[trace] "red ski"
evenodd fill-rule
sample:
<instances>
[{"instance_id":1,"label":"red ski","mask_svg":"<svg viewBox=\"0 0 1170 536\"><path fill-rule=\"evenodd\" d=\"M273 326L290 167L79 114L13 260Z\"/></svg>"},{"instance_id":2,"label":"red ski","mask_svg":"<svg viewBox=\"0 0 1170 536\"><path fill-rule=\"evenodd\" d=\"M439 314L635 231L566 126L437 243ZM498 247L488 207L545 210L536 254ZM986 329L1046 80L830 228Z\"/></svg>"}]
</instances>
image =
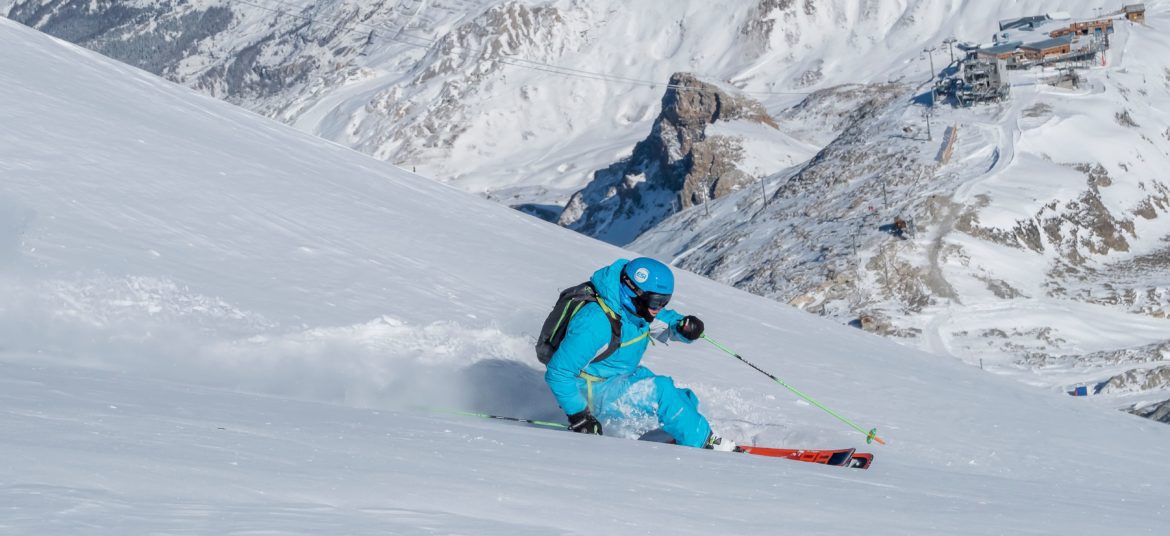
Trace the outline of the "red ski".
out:
<instances>
[{"instance_id":1,"label":"red ski","mask_svg":"<svg viewBox=\"0 0 1170 536\"><path fill-rule=\"evenodd\" d=\"M873 459L873 455L869 453L857 453L853 448L847 449L817 450L776 448L740 445L736 447L736 451L756 455L783 458L798 461L862 469L868 469Z\"/></svg>"}]
</instances>

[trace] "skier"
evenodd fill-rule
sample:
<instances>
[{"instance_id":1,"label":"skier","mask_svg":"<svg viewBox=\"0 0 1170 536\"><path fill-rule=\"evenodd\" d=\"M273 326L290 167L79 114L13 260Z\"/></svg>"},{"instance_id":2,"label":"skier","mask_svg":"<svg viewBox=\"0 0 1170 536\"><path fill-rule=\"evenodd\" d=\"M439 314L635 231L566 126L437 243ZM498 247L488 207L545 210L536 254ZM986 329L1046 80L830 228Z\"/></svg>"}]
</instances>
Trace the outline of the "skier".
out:
<instances>
[{"instance_id":1,"label":"skier","mask_svg":"<svg viewBox=\"0 0 1170 536\"><path fill-rule=\"evenodd\" d=\"M590 279L598 299L587 303L570 319L563 338L547 363L546 383L568 417L570 431L602 435L602 422L615 423L641 417L655 416L662 429L682 445L732 451L736 444L714 434L707 420L698 411L699 400L690 389L676 387L671 377L658 375L639 364L650 341L649 332L652 321L660 320L683 340L689 343L701 337L704 329L703 322L695 316L684 316L666 307L674 290L674 276L669 267L655 259L642 257L631 260L621 259L596 271ZM605 359L593 360L610 342L620 320L620 347Z\"/></svg>"}]
</instances>

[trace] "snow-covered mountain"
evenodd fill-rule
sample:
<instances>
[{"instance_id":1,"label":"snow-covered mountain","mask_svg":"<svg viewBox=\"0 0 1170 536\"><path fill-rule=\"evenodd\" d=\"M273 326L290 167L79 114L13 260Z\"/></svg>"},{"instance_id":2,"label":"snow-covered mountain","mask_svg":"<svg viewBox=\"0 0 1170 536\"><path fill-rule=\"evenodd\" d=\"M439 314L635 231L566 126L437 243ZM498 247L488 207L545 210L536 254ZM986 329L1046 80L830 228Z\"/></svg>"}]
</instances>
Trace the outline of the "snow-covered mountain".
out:
<instances>
[{"instance_id":1,"label":"snow-covered mountain","mask_svg":"<svg viewBox=\"0 0 1170 536\"><path fill-rule=\"evenodd\" d=\"M674 259L675 264L742 288L890 335L940 355L951 355L1062 393L1082 385L1125 384L1125 389L1092 390L1119 407L1143 406L1170 396L1166 381L1147 381L1170 357L1165 350L1170 285L1164 267L1170 235L1170 189L1163 172L1170 164L1170 42L1158 27L1170 23L1164 8L1142 24L1118 23L1102 62L1082 71L1080 88L1051 86L1055 71L1011 71L1011 100L967 108L934 106L932 136L922 114L930 100L923 87L871 86L832 99L854 99L846 128L808 163L770 177L768 207L756 192L745 191L715 202L709 210L681 212L629 247ZM779 117L781 123L821 121L820 95ZM900 219L910 224L902 236L893 224Z\"/></svg>"},{"instance_id":2,"label":"snow-covered mountain","mask_svg":"<svg viewBox=\"0 0 1170 536\"><path fill-rule=\"evenodd\" d=\"M15 534L372 534L801 533L958 534L1079 532L1157 534L1167 525L1170 470L1151 461L1170 439L1170 428L1068 397L1056 397L952 360L944 360L679 270L677 308L706 318L709 334L860 424L878 426L889 445L865 445L862 436L706 344L654 346L646 363L696 390L716 427L738 441L798 446L857 446L874 450L878 462L863 472L606 437L596 438L425 411L419 405L561 420L531 353L530 341L557 290L625 252L272 122L7 21L0 23L0 178L0 499L0 527Z\"/></svg>"},{"instance_id":3,"label":"snow-covered mountain","mask_svg":"<svg viewBox=\"0 0 1170 536\"><path fill-rule=\"evenodd\" d=\"M1099 5L1088 0L968 2L763 0L725 5L695 0L668 2L461 0L356 1L352 0L127 0L113 3L82 0L3 0L0 9L11 18L318 135L470 191L512 200L562 204L597 171L625 156L651 131L667 81L677 72L689 72L708 83L725 83L764 103L771 113L779 114L815 89L851 83L923 80L930 76L923 50L949 37L988 41L998 18L1064 9L1087 13Z\"/></svg>"},{"instance_id":4,"label":"snow-covered mountain","mask_svg":"<svg viewBox=\"0 0 1170 536\"><path fill-rule=\"evenodd\" d=\"M926 119L932 70L943 71L958 51L943 40L987 44L1001 19L1057 12L1062 20L1104 14L1121 6L1086 1L804 1L625 3L606 1L415 0L399 2L223 0L93 2L77 0L6 0L0 10L19 21L408 169L664 259L719 281L891 336L914 346L1005 373L1057 393L1112 381L1145 388L1098 391L1104 404L1136 409L1170 398L1164 383L1140 381L1165 360L1166 320L1165 239L1170 196L1160 171L1170 165L1168 45L1160 29L1168 23L1165 1L1146 2L1146 24L1118 23L1105 62L1083 71L1086 84L1074 89L1051 86L1052 72L1012 71L1010 101L960 110L938 105ZM680 71L734 99L759 102L775 125L717 120L683 130L667 119L681 87L665 84ZM693 164L710 154L722 154L717 181ZM909 241L888 235L897 219L911 223ZM711 144L691 152L687 139ZM663 166L683 171L655 176Z\"/></svg>"}]
</instances>

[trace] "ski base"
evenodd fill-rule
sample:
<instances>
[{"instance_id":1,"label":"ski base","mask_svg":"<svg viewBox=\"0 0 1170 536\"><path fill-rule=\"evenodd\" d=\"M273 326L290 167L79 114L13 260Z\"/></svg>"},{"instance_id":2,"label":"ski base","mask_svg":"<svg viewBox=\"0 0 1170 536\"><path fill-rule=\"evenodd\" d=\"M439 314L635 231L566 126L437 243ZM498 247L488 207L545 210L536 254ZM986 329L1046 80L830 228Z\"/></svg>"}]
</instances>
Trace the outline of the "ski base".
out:
<instances>
[{"instance_id":1,"label":"ski base","mask_svg":"<svg viewBox=\"0 0 1170 536\"><path fill-rule=\"evenodd\" d=\"M807 449L790 449L741 445L736 447L736 451L749 454L781 458L804 462L863 469L868 469L872 463L873 455L869 453L858 453L853 448L845 449L813 450Z\"/></svg>"}]
</instances>

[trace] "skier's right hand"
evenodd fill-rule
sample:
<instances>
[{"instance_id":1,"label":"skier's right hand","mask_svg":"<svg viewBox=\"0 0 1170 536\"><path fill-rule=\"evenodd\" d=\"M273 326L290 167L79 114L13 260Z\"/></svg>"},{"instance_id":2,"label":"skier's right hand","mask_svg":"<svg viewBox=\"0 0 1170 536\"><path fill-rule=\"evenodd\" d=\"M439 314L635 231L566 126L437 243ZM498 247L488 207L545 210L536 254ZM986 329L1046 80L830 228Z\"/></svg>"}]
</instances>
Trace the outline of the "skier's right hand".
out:
<instances>
[{"instance_id":1,"label":"skier's right hand","mask_svg":"<svg viewBox=\"0 0 1170 536\"><path fill-rule=\"evenodd\" d=\"M704 323L698 318L692 315L688 315L681 320L677 328L678 333L689 341L694 341L700 338L704 332Z\"/></svg>"},{"instance_id":2,"label":"skier's right hand","mask_svg":"<svg viewBox=\"0 0 1170 536\"><path fill-rule=\"evenodd\" d=\"M568 415L569 425L569 430L574 432L591 434L602 435L602 428L600 422L592 415L588 409L586 409L578 413L572 415Z\"/></svg>"}]
</instances>

